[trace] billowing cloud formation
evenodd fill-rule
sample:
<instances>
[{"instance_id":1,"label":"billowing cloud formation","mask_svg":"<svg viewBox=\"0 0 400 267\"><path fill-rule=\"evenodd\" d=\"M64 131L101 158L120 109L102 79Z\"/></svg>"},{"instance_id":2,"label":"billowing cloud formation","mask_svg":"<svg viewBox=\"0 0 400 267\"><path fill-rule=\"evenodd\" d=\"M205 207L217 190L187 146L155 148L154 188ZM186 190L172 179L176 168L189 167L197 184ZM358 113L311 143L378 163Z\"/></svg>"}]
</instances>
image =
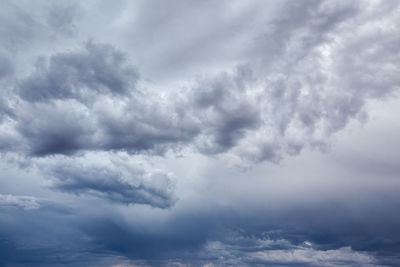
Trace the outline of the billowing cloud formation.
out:
<instances>
[{"instance_id":1,"label":"billowing cloud formation","mask_svg":"<svg viewBox=\"0 0 400 267\"><path fill-rule=\"evenodd\" d=\"M135 87L137 73L132 67L124 65L124 56L109 45L96 45L92 43L86 43L82 51L54 55L50 60L49 66L38 66L33 74L21 81L17 94L19 99L14 103L15 127L21 138L15 137L20 143L17 147L11 148L17 151L23 150L29 154L40 156L55 154L72 154L80 150L121 150L137 153L143 150L158 149L169 143L178 144L191 137L196 130L189 121L187 124L173 112L172 107L163 107L162 102L154 101L152 96L145 92L138 91Z\"/></svg>"},{"instance_id":2,"label":"billowing cloud formation","mask_svg":"<svg viewBox=\"0 0 400 267\"><path fill-rule=\"evenodd\" d=\"M381 176L382 184L369 182L367 189L358 186L373 178L361 171L335 174L349 179L349 195L339 192L329 201L315 190L296 191L303 186L298 180L293 186L285 177L299 177L306 165L288 170L283 166L274 173L260 168L268 163L277 163L297 157L312 160L300 153L329 146L330 141L354 121L367 122L370 103L394 98L400 86L400 4L395 1L282 1L256 1L184 2L177 0L166 5L147 1L106 3L101 1L43 3L5 2L0 14L0 40L0 149L2 178L0 200L0 264L54 265L63 262L67 265L107 266L120 263L118 256L129 263L145 265L201 264L216 265L306 265L315 266L396 264L400 241L396 226L400 221L394 212L400 206L396 196L398 171L396 157L383 156L391 169L389 178L377 167L369 167ZM293 188L293 195L301 199L313 196L312 204L305 201L290 209L280 197L289 188ZM282 182L276 193L256 177L262 177L270 182L272 175ZM335 163L317 177L328 181L322 191L334 180L329 173ZM370 200L355 204L351 201L362 199L364 189L374 193ZM362 158L357 165L380 166L375 160ZM42 241L39 237L50 225L57 224ZM55 255L46 257L34 256L38 252ZM376 216L369 220L367 211L374 211ZM250 176L250 170L258 168L258 175ZM252 168L228 169L226 165ZM231 233L222 229L237 229Z\"/></svg>"},{"instance_id":3,"label":"billowing cloud formation","mask_svg":"<svg viewBox=\"0 0 400 267\"><path fill-rule=\"evenodd\" d=\"M196 148L203 154L227 153L244 161L277 161L286 154L297 154L306 146L323 145L330 134L342 129L351 119L363 117L363 106L368 99L384 97L398 88L398 62L396 46L396 28L384 27L397 18L395 11L371 14L372 3L366 7L356 6L344 3L336 4L307 2L300 5L290 4L283 17L270 22L269 28L262 37L258 37L255 47L264 52L261 57L247 62L230 73L224 73L195 81L190 90L164 91L165 97L160 98L155 90L137 86L138 75L136 70L126 62L126 56L111 46L88 42L80 49L70 52L62 52L51 56L49 60L39 61L32 74L18 82L14 95L19 99L14 108L16 129L22 138L21 142L32 155L69 154L81 150L124 150L134 154L143 151L163 152L172 147L176 148L183 145ZM360 22L368 19L368 29ZM356 63L373 61L366 66ZM354 33L358 36L357 41L350 38ZM300 9L302 16L294 16Z\"/></svg>"}]
</instances>

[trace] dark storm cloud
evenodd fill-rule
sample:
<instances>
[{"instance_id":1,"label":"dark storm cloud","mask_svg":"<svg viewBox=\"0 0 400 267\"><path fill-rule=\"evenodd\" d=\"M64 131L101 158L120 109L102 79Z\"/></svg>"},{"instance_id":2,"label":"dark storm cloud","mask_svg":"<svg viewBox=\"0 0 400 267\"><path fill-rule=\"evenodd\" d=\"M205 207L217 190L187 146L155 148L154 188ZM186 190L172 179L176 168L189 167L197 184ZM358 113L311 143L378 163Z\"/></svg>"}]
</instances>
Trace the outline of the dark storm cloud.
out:
<instances>
[{"instance_id":1,"label":"dark storm cloud","mask_svg":"<svg viewBox=\"0 0 400 267\"><path fill-rule=\"evenodd\" d=\"M76 212L63 205L43 200L35 200L41 204L33 208L26 208L31 207L31 203L27 206L26 199L32 200L32 197L24 197L7 195L6 197L13 202L18 198L18 203L25 207L24 209L15 207L0 205L0 266L72 266L78 262L90 267L92 264L85 264L95 258L92 254L96 245L89 242L84 238L78 228L73 226L81 220Z\"/></svg>"},{"instance_id":2,"label":"dark storm cloud","mask_svg":"<svg viewBox=\"0 0 400 267\"><path fill-rule=\"evenodd\" d=\"M67 236L62 237L65 241L77 243L73 246L79 248L85 245L89 248L88 256L94 256L99 252L123 256L132 260L142 260L151 266L164 265L166 261L172 260L181 263L198 265L212 263L218 266L230 266L234 265L249 266L270 264L304 266L318 266L363 265L379 266L388 255L396 256L396 247L399 243L399 237L391 235L390 224L386 219L382 219L380 211L382 207L377 205L370 209L371 206L357 206L363 213L372 214L371 221L365 220L363 216L352 218L347 215L349 211L343 206L332 209L329 204L316 207L296 207L296 212L292 209L283 209L279 211L267 210L261 212L254 210L246 215L223 207L215 207L207 211L201 210L184 211L165 221L142 224L138 221L127 222L120 218L112 216L74 216L69 224L74 225L75 229L70 229L80 233L87 238L71 240ZM68 258L68 252L60 247L59 253L66 253L65 258ZM64 220L60 221L59 228L66 227ZM370 230L376 227L380 229L372 234ZM45 220L37 223L45 225ZM389 215L389 211L385 211L385 216ZM354 231L354 224L359 228ZM399 216L394 216L396 222Z\"/></svg>"},{"instance_id":3,"label":"dark storm cloud","mask_svg":"<svg viewBox=\"0 0 400 267\"><path fill-rule=\"evenodd\" d=\"M299 266L319 266L362 265L380 266L385 262L390 266L396 266L396 256L400 242L400 236L394 234L400 219L396 212L399 204L396 200L389 207L386 201L388 193L355 202L327 202L314 205L301 205L273 209L254 207L250 210L240 205L234 209L218 205L206 208L180 209L173 211L173 216L150 219L142 221L135 214L131 220L123 218L111 207L101 207L86 209L90 204L86 204L84 209L74 210L37 200L40 205L33 208L25 208L28 197L6 196L8 205L0 205L2 215L0 219L1 263L27 263L49 265L62 262L67 265L101 266L102 256L110 255L120 256L126 259L142 261L144 266L163 266L170 262L199 265L212 263L218 266L290 265ZM395 192L389 197L395 197ZM9 203L23 203L16 205Z\"/></svg>"}]
</instances>

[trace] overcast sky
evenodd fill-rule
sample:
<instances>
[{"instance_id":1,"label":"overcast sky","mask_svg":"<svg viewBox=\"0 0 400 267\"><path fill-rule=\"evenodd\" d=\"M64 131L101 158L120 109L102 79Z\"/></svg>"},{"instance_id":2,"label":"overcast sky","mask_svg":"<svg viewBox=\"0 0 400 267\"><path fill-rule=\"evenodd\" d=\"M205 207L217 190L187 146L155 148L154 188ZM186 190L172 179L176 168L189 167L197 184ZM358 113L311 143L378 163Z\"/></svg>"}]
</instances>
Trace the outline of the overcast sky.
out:
<instances>
[{"instance_id":1,"label":"overcast sky","mask_svg":"<svg viewBox=\"0 0 400 267\"><path fill-rule=\"evenodd\" d=\"M0 266L106 266L110 267L163 266L400 266L400 2L396 0L332 1L305 0L275 1L246 0L98 1L13 1L3 0L0 7Z\"/></svg>"}]
</instances>

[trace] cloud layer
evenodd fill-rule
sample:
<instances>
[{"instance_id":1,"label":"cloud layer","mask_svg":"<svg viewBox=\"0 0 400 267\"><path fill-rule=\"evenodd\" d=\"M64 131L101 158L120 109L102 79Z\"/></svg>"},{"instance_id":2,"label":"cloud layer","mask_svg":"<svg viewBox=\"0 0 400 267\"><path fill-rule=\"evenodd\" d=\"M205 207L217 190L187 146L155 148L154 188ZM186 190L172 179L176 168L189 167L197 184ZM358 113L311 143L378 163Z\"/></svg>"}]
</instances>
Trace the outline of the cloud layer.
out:
<instances>
[{"instance_id":1,"label":"cloud layer","mask_svg":"<svg viewBox=\"0 0 400 267\"><path fill-rule=\"evenodd\" d=\"M335 138L350 139L348 130L356 122L368 123L374 104L396 99L400 85L400 5L395 1L306 1L260 2L256 1L186 2L177 0L167 4L144 1L118 1L113 5L100 1L84 3L63 1L55 3L5 2L0 17L0 43L0 144L1 174L0 209L0 265L10 266L14 264L104 266L116 264L160 265L189 264L211 266L228 265L295 265L324 266L397 264L400 240L396 226L400 220L393 212L399 207L396 160L387 150L380 161L360 156L358 161L342 155L341 160L313 158L315 151L327 151ZM358 146L354 141L343 154L350 155ZM41 242L39 236L51 225L55 225ZM329 192L330 184L344 191ZM370 172L366 174L361 166L369 166ZM363 189L373 192L368 199ZM329 193L325 196L313 187ZM388 113L397 112L392 106ZM375 213L370 220L368 211Z\"/></svg>"},{"instance_id":2,"label":"cloud layer","mask_svg":"<svg viewBox=\"0 0 400 267\"><path fill-rule=\"evenodd\" d=\"M135 67L129 64L126 55L112 46L87 42L70 52L61 52L38 60L31 74L19 81L11 92L14 102L4 108L13 110L12 120L21 139L13 141L21 145L12 149L33 155L70 154L82 150L122 150L134 154L148 151L162 153L169 149L189 146L205 154L228 153L245 161L277 161L286 154L298 154L304 147L324 145L331 134L344 128L350 120L364 118L363 107L369 99L385 97L399 87L399 82L397 77L398 63L396 48L396 27L382 27L397 19L396 9L389 5L376 5L382 12L372 12L375 4L371 3L365 7L338 2L334 5L323 2L315 3L311 1L300 4L289 3L281 16L269 22L267 30L255 39L254 50L260 52L260 58L244 60L242 65L226 72L197 79L190 85L188 90L162 91L160 95L154 90L138 84L139 75ZM366 66L357 62L373 62ZM357 35L357 40L352 40L351 35ZM8 69L6 61L3 68Z\"/></svg>"}]
</instances>

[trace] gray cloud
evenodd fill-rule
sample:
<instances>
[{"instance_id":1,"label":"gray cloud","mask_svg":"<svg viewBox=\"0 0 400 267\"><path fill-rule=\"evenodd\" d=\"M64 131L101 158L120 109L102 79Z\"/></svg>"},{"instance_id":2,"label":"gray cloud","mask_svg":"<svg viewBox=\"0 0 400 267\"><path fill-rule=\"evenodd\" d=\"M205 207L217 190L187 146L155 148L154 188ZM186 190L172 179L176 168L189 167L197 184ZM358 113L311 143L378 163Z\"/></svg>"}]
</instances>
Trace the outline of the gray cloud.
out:
<instances>
[{"instance_id":1,"label":"gray cloud","mask_svg":"<svg viewBox=\"0 0 400 267\"><path fill-rule=\"evenodd\" d=\"M125 261L140 265L208 264L213 265L297 265L301 266L372 265L398 266L400 246L398 207L398 159L381 152L382 157L341 157L348 181L348 189L333 194L333 200L322 194L344 173L325 171L318 174L300 173L305 168L320 168L312 165L300 166L303 160L288 171L283 163L279 172L258 168L259 175L266 179L277 178L276 192L248 172L240 174L244 181L235 180L237 169L213 169L202 161L214 161L214 165L263 166L263 162L278 163L305 150L328 147L331 140L355 121L367 122L370 102L392 99L398 93L400 65L399 3L395 1L314 1L310 0L243 4L239 2L200 3L176 1L168 4L122 1L115 4L66 2L46 3L5 2L5 8L0 11L0 35L8 38L0 38L0 144L1 168L15 168L15 173L9 177L2 176L0 182L7 185L0 195L0 265L33 265L107 266ZM26 197L19 177L32 175L43 183L35 193L71 203L72 209L50 204L38 196ZM312 175L327 180L326 184L316 186L304 177ZM290 196L289 204L280 204L280 193ZM388 179L372 188L370 179ZM177 184L171 169L180 173ZM371 196L365 199L364 189L371 191ZM285 174L298 179L285 179ZM307 153L305 160L314 160Z\"/></svg>"},{"instance_id":2,"label":"gray cloud","mask_svg":"<svg viewBox=\"0 0 400 267\"><path fill-rule=\"evenodd\" d=\"M89 116L85 114L86 108L83 106L73 101L57 102L32 105L27 105L17 113L18 119L17 129L20 135L26 141L14 145L18 146L13 149L27 150L28 154L37 155L55 154L58 153L70 154L78 150L83 149L90 145L90 140L95 131L93 122Z\"/></svg>"},{"instance_id":3,"label":"gray cloud","mask_svg":"<svg viewBox=\"0 0 400 267\"><path fill-rule=\"evenodd\" d=\"M248 84L252 77L251 70L246 67L241 67L236 70L235 75L222 74L217 77L200 81L198 85L193 90L193 95L190 96L188 106L185 110L193 113L193 116L197 116L201 122L202 133L198 136L198 141L196 145L200 151L206 154L221 153L229 150L236 145L239 140L243 138L248 130L256 129L261 125L259 108L255 99L245 96L247 90L251 90Z\"/></svg>"},{"instance_id":4,"label":"gray cloud","mask_svg":"<svg viewBox=\"0 0 400 267\"><path fill-rule=\"evenodd\" d=\"M123 220L111 218L99 218L94 226L89 220L82 225L82 231L93 239L96 244L101 244L103 249L124 255L133 260L143 260L146 265L162 265L170 261L194 265L211 264L219 266L239 265L244 266L264 265L325 266L355 265L363 266L367 264L379 266L391 258L386 255L395 255L395 251L386 250L397 246L399 238L392 235L392 230L386 219L380 219L374 215L371 221L364 220L364 215L354 218L345 215L350 211L343 206L332 208L329 203L318 207L307 207L299 205L297 207L276 211L268 209L257 210L253 209L245 214L231 208L216 206L206 211L199 209L186 210L158 223L154 222L143 225L133 221L130 225ZM373 207L357 206L365 215L378 212L382 207ZM371 229L377 227L381 230L371 235ZM396 266L396 260L394 256L389 266ZM355 232L354 225L359 229Z\"/></svg>"},{"instance_id":5,"label":"gray cloud","mask_svg":"<svg viewBox=\"0 0 400 267\"><path fill-rule=\"evenodd\" d=\"M20 97L19 104L14 104L16 128L22 138L21 145L13 150L24 150L30 154L40 156L54 154L69 154L82 150L123 150L135 153L145 150L153 150L159 153L165 150L165 146L169 144L177 145L189 141L198 131L199 126L185 118L183 114L177 114L172 106L164 105L163 101L145 90L140 91L135 88L138 76L134 68L125 64L124 54L107 45L99 45L89 42L80 50L68 53L63 53L52 56L49 65L41 61L32 75L21 81L18 91Z\"/></svg>"},{"instance_id":6,"label":"gray cloud","mask_svg":"<svg viewBox=\"0 0 400 267\"><path fill-rule=\"evenodd\" d=\"M93 93L126 95L135 90L135 83L138 77L136 70L126 65L124 55L110 46L104 45L98 45L88 42L81 51L76 51L68 53L63 53L52 56L49 63L41 62L38 65L35 73L21 83L19 94L21 98L30 102L47 101L55 99L66 99L75 98L87 100L94 97Z\"/></svg>"},{"instance_id":7,"label":"gray cloud","mask_svg":"<svg viewBox=\"0 0 400 267\"><path fill-rule=\"evenodd\" d=\"M110 46L88 43L81 50L53 55L47 63L39 64L32 76L21 81L17 93L34 110L40 107L36 102L49 102L56 108L71 105L71 109L81 109L76 114L91 123L76 123L76 117L71 120L74 125L67 123L69 130L48 124L47 113L37 110L38 115L28 125L22 114L18 119L18 130L24 138L32 154L39 155L73 153L80 150L123 150L135 153L150 151L160 154L172 148L194 147L204 154L227 154L243 162L278 161L286 155L298 154L304 147L320 147L327 143L330 135L342 129L353 119L363 119L365 115L363 108L368 99L382 98L397 89L399 84L395 74L399 64L396 58L384 56L396 52L381 49L397 42L392 28L382 32L374 28L373 20L391 19L396 14L379 14L371 18L371 27L367 33L359 22L370 15L361 7L343 3L336 5L309 1L302 5L290 4L285 14L281 19L270 22L270 28L256 44L273 53L273 57L265 55L230 72L199 79L192 84L192 89L165 93L165 97L159 98L155 90L139 86L137 72L126 61L123 53ZM344 38L354 32L360 32L357 43ZM382 77L372 82L363 81L374 75ZM355 66L356 62L374 62L365 66ZM378 69L386 68L385 74L379 74ZM78 103L64 102L72 98ZM38 141L45 136L45 143ZM366 45L368 39L372 44Z\"/></svg>"},{"instance_id":8,"label":"gray cloud","mask_svg":"<svg viewBox=\"0 0 400 267\"><path fill-rule=\"evenodd\" d=\"M50 176L51 183L51 187L57 190L78 195L83 194L90 194L116 203L129 204L146 204L154 207L163 208L169 208L174 204L175 200L173 194L174 184L169 174L157 170L149 171L137 164L136 165L129 161L129 157L112 156L108 159L102 155L94 155L76 158L67 158L62 156L49 162L40 162L38 163L44 171L46 175ZM102 159L95 159L99 157Z\"/></svg>"},{"instance_id":9,"label":"gray cloud","mask_svg":"<svg viewBox=\"0 0 400 267\"><path fill-rule=\"evenodd\" d=\"M9 58L0 54L0 79L1 79L13 72L13 68L12 63Z\"/></svg>"},{"instance_id":10,"label":"gray cloud","mask_svg":"<svg viewBox=\"0 0 400 267\"><path fill-rule=\"evenodd\" d=\"M330 135L341 130L353 119L361 120L365 119L364 106L368 100L384 97L398 89L399 83L395 74L391 70L398 69L399 63L395 57L385 58L387 53L392 54L386 48L386 43L395 42L392 35L399 30L389 27L380 32L378 21L391 21L398 18L397 13L391 13L387 10L394 8L391 3L379 7L383 13L371 14L371 11L360 6L341 2L331 5L326 2L316 2L311 1L303 3L291 3L282 18L270 24L271 30L266 32L262 38L258 39L260 50L265 49L266 54L261 59L254 71L254 75L259 78L261 88L255 98L260 100L262 119L261 129L247 135L243 146L237 146L238 154L256 161L269 159L262 150L265 143L268 152L273 142L275 148L266 155L280 155L297 153L307 146L320 146L327 143ZM366 20L368 16L370 28L366 29L361 22ZM377 75L382 78L369 82L362 82ZM351 36L357 33L357 44L355 48ZM355 66L356 62L369 63ZM380 59L371 61L370 56ZM264 132L264 136L260 136L259 132ZM251 89L256 94L257 90Z\"/></svg>"}]
</instances>

